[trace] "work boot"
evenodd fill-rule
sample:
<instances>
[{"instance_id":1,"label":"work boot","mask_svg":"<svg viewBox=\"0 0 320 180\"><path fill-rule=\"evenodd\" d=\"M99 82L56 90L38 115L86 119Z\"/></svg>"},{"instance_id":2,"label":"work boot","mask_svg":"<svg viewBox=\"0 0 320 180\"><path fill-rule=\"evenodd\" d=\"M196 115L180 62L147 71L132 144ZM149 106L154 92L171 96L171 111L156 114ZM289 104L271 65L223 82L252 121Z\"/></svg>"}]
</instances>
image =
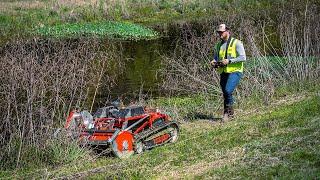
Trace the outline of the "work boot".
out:
<instances>
[{"instance_id":1,"label":"work boot","mask_svg":"<svg viewBox=\"0 0 320 180\"><path fill-rule=\"evenodd\" d=\"M232 106L225 106L224 109L223 121L228 121L229 119L234 117L234 110Z\"/></svg>"},{"instance_id":2,"label":"work boot","mask_svg":"<svg viewBox=\"0 0 320 180\"><path fill-rule=\"evenodd\" d=\"M233 118L234 116L234 110L232 106L229 106L228 109L229 110L228 113L229 118Z\"/></svg>"},{"instance_id":3,"label":"work boot","mask_svg":"<svg viewBox=\"0 0 320 180\"><path fill-rule=\"evenodd\" d=\"M223 121L228 121L229 119L229 106L224 106L223 119Z\"/></svg>"}]
</instances>

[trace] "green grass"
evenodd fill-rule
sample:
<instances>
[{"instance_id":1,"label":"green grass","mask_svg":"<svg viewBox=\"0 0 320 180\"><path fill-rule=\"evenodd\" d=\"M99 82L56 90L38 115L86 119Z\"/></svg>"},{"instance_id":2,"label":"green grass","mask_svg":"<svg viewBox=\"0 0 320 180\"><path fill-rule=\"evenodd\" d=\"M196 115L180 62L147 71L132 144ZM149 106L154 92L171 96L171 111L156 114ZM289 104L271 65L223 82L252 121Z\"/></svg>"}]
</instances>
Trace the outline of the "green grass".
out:
<instances>
[{"instance_id":1,"label":"green grass","mask_svg":"<svg viewBox=\"0 0 320 180\"><path fill-rule=\"evenodd\" d=\"M235 13L242 13L250 10L250 18L252 14L259 17L261 10L268 12L271 9L275 9L273 4L268 1L264 1L260 3L252 0L248 0L243 2L230 5L228 1L223 0L211 1L199 1L195 0L185 1L180 0L172 1L135 1L131 0L110 2L97 0L97 3L87 0L73 1L73 3L66 1L41 1L30 0L26 1L10 1L0 2L0 45L16 37L32 37L34 30L44 26L47 30L49 27L58 29L66 23L66 26L71 26L67 24L80 24L101 22L98 24L104 24L105 21L128 22L151 26L156 25L160 27L166 26L167 23L181 21L188 21L192 20L197 21L214 17L224 17L231 10Z\"/></svg>"},{"instance_id":2,"label":"green grass","mask_svg":"<svg viewBox=\"0 0 320 180\"><path fill-rule=\"evenodd\" d=\"M149 101L149 107L159 107L163 111L170 115L174 119L181 121L192 121L202 117L207 118L217 116L217 111L220 109L222 102L220 98L220 93L217 97L216 93L212 92L212 94L204 95L198 94L175 97L162 97L155 99Z\"/></svg>"},{"instance_id":3,"label":"green grass","mask_svg":"<svg viewBox=\"0 0 320 180\"><path fill-rule=\"evenodd\" d=\"M119 22L105 21L107 22L85 23L76 23L70 24L72 23L63 24L52 26L47 26L41 27L35 31L35 33L44 36L48 37L63 38L72 37L87 36L104 37L126 39L132 39L136 40L141 39L152 39L158 37L158 33L148 28L136 24Z\"/></svg>"},{"instance_id":4,"label":"green grass","mask_svg":"<svg viewBox=\"0 0 320 180\"><path fill-rule=\"evenodd\" d=\"M3 153L8 154L1 158L0 165L0 179L10 174L9 172L15 169L21 171L21 173L39 171L35 169L41 170L50 167L54 167L72 163L73 162L80 161L84 158L90 158L89 153L92 152L84 148L80 148L77 142L71 141L65 137L60 139L48 139L39 146L32 145L28 144L23 144L23 149L21 152L18 168L17 165L17 159L18 151L20 146L20 142L19 138L13 139L16 142L11 144L9 152L8 153L8 148L3 149ZM1 170L6 170L2 172Z\"/></svg>"},{"instance_id":5,"label":"green grass","mask_svg":"<svg viewBox=\"0 0 320 180\"><path fill-rule=\"evenodd\" d=\"M158 33L144 26L145 25L161 24L175 21L179 19L194 19L207 17L210 13L199 11L201 12L194 12L194 11L183 14L176 12L171 6L161 10L157 10L145 3L142 7L136 7L130 8L131 14L130 18L124 18L117 7L113 9L109 14L109 16L104 15L104 12L99 10L99 8L82 6L72 7L62 6L58 9L48 6L32 8L23 8L19 7L14 9L8 8L8 10L0 13L0 45L17 37L31 37L39 35L62 38L66 37L89 36L93 36L126 39L153 39L159 37Z\"/></svg>"},{"instance_id":6,"label":"green grass","mask_svg":"<svg viewBox=\"0 0 320 180\"><path fill-rule=\"evenodd\" d=\"M319 177L320 169L320 151L319 137L320 115L319 111L320 105L320 97L316 96L295 104L283 107L263 115L253 117L248 121L249 125L256 124L245 131L241 137L242 139L251 139L242 145L245 153L234 165L228 165L222 168L214 169L210 170L208 174L204 174L199 177L203 177L217 175L223 178L242 177L262 178L264 177L275 178L280 177L285 179L289 178L308 179Z\"/></svg>"},{"instance_id":7,"label":"green grass","mask_svg":"<svg viewBox=\"0 0 320 180\"><path fill-rule=\"evenodd\" d=\"M136 179L163 178L175 178L179 177L186 178L222 178L226 179L237 178L252 178L311 179L316 178L320 176L320 145L319 141L320 115L320 98L319 94L309 94L308 98L292 99L285 103L259 107L255 111L248 114L244 111L236 120L223 123L201 120L190 122L185 122L181 124L180 140L176 143L156 148L141 155L136 155L126 161L111 157L101 157L94 160L82 160L77 163L69 164L45 171L38 170L39 174L33 173L19 173L13 177L47 177L51 178L58 177L67 177L73 174L79 173L78 175L89 177L93 179L98 178L114 178L116 177Z\"/></svg>"}]
</instances>

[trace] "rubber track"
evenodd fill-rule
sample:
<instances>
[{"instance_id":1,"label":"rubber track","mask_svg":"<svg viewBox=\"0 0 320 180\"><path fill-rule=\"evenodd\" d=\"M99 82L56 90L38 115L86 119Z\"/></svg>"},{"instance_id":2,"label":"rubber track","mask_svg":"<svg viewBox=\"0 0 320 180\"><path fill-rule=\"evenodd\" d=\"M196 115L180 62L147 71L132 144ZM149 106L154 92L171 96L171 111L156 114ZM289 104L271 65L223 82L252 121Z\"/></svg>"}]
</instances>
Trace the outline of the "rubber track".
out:
<instances>
[{"instance_id":1,"label":"rubber track","mask_svg":"<svg viewBox=\"0 0 320 180\"><path fill-rule=\"evenodd\" d=\"M171 121L167 123L161 123L164 124L159 126L159 127L154 128L144 131L143 132L136 135L135 136L135 141L137 142L141 140L145 139L152 135L157 133L160 132L160 131L165 129L172 125L175 125L178 129L179 132L179 126L177 122L175 121ZM164 142L160 144L157 144L153 146L147 147L147 149L154 148L152 147L158 146L164 144L170 140L171 140L171 138L169 139Z\"/></svg>"}]
</instances>

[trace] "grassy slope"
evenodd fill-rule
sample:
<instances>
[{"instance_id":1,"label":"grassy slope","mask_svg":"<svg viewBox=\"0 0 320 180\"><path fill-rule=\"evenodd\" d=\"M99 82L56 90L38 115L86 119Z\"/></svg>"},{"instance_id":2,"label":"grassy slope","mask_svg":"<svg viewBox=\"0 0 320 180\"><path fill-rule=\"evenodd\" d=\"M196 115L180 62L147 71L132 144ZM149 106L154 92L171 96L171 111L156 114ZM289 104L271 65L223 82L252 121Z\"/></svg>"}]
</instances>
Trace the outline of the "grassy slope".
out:
<instances>
[{"instance_id":1,"label":"grassy slope","mask_svg":"<svg viewBox=\"0 0 320 180\"><path fill-rule=\"evenodd\" d=\"M137 23L142 24L155 24L172 21L176 21L178 19L185 19L205 17L211 14L199 7L186 10L183 12L176 12L180 9L176 6L183 2L169 3L169 4L165 2L155 6L152 0L141 4L130 0L128 0L121 2L116 1L112 2L86 0L74 1L43 1L29 0L27 1L8 1L0 2L0 45L16 37L29 37L34 35L36 31L49 27L54 27L54 29L64 28L65 24L67 23L77 24L94 23L109 21ZM109 33L113 33L113 29L107 28L106 31L112 31ZM104 8L109 7L108 10Z\"/></svg>"},{"instance_id":2,"label":"grassy slope","mask_svg":"<svg viewBox=\"0 0 320 180\"><path fill-rule=\"evenodd\" d=\"M249 177L253 178L272 177L307 179L320 177L320 111L320 96L319 94L310 96L287 98L270 106L244 112L236 120L224 123L201 120L181 124L181 136L179 140L176 144L171 144L148 151L141 155L136 155L126 161L110 157L102 157L86 162L88 163L79 162L79 164L70 165L49 170L45 169L40 169L33 173L23 174L19 174L23 177L36 177L41 178L90 176L92 178L119 177L130 178L175 178L179 177L190 178L209 178L216 177L227 179L240 177L245 178Z\"/></svg>"}]
</instances>

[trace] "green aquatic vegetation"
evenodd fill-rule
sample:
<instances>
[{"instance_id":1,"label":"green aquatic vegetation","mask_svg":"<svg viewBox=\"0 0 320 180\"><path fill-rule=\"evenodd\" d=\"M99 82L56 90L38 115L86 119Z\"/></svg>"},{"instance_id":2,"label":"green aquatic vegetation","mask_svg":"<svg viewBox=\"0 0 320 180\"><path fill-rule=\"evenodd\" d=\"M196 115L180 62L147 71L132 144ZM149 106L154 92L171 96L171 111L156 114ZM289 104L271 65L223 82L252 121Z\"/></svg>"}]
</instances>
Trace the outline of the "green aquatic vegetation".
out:
<instances>
[{"instance_id":1,"label":"green aquatic vegetation","mask_svg":"<svg viewBox=\"0 0 320 180\"><path fill-rule=\"evenodd\" d=\"M120 39L138 40L141 39L154 39L159 37L159 33L153 30L143 26L136 24L125 22L121 22L106 21L102 22L78 23L71 23L61 24L53 26L44 26L39 28L35 30L35 34L40 36L60 38L85 36L106 37Z\"/></svg>"}]
</instances>

